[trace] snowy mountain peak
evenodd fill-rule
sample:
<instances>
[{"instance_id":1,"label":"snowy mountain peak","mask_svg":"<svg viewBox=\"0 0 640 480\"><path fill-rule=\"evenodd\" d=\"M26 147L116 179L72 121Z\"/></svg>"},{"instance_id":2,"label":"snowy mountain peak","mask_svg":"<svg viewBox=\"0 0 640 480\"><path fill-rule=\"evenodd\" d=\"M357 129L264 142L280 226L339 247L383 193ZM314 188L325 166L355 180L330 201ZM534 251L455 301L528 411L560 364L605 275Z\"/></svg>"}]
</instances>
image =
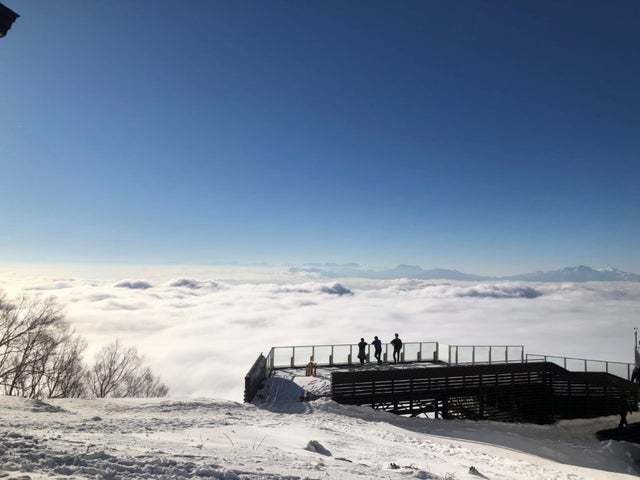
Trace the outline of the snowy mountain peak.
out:
<instances>
[{"instance_id":1,"label":"snowy mountain peak","mask_svg":"<svg viewBox=\"0 0 640 480\"><path fill-rule=\"evenodd\" d=\"M331 269L317 268L291 268L289 272L312 274L332 278L348 277L359 278L386 279L398 279L403 278L429 280L478 281L520 281L543 282L578 282L601 281L619 281L640 282L640 275L623 271L614 267L609 266L596 269L586 265L569 266L556 270L531 272L522 274L507 276L496 276L492 277L461 272L457 270L440 268L426 269L418 265L400 264L394 267L385 269L371 269L347 266L338 266Z\"/></svg>"},{"instance_id":2,"label":"snowy mountain peak","mask_svg":"<svg viewBox=\"0 0 640 480\"><path fill-rule=\"evenodd\" d=\"M623 271L613 267L609 267L596 269L585 265L580 265L563 268L559 270L545 271L540 271L507 277L503 277L504 280L534 281L537 282L577 282L600 281L621 281L640 282L640 275Z\"/></svg>"}]
</instances>

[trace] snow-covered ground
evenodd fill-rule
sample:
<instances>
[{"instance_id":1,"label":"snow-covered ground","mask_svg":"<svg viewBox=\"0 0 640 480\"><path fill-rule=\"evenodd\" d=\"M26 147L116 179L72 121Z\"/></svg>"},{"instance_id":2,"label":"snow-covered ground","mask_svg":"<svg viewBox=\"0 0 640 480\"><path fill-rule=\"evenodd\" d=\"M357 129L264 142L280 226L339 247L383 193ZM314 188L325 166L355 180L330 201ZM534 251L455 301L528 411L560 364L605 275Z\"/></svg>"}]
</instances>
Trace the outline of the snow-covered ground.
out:
<instances>
[{"instance_id":1,"label":"snow-covered ground","mask_svg":"<svg viewBox=\"0 0 640 480\"><path fill-rule=\"evenodd\" d=\"M284 394L262 407L212 399L184 399L52 400L46 402L0 397L0 478L161 478L278 479L402 479L406 478L495 479L631 479L640 472L635 465L640 458L640 447L624 443L596 441L594 431L615 424L616 418L567 422L552 426L543 426L432 420L404 418L362 407L346 407L324 399L309 403L289 402ZM305 449L313 439L330 451L330 456ZM281 385L282 393L292 391L287 385ZM481 475L470 473L471 466Z\"/></svg>"}]
</instances>

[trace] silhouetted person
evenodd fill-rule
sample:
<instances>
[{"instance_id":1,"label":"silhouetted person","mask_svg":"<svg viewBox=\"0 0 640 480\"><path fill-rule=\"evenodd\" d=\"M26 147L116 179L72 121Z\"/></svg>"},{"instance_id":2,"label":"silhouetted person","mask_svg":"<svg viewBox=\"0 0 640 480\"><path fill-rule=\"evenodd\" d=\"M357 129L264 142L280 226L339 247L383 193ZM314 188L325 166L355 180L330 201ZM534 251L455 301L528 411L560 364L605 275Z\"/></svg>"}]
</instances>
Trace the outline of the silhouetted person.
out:
<instances>
[{"instance_id":1,"label":"silhouetted person","mask_svg":"<svg viewBox=\"0 0 640 480\"><path fill-rule=\"evenodd\" d=\"M620 418L619 428L623 428L627 426L628 424L627 419L627 415L628 413L632 413L632 410L627 400L624 397L620 399L620 412L619 410Z\"/></svg>"},{"instance_id":2,"label":"silhouetted person","mask_svg":"<svg viewBox=\"0 0 640 480\"><path fill-rule=\"evenodd\" d=\"M640 383L640 367L638 366L636 366L633 370L631 377L631 382L636 383Z\"/></svg>"},{"instance_id":3,"label":"silhouetted person","mask_svg":"<svg viewBox=\"0 0 640 480\"><path fill-rule=\"evenodd\" d=\"M382 343L376 335L374 339L371 344L372 345L374 346L374 355L376 359L378 364L381 364Z\"/></svg>"},{"instance_id":4,"label":"silhouetted person","mask_svg":"<svg viewBox=\"0 0 640 480\"><path fill-rule=\"evenodd\" d=\"M400 354L402 347L402 342L400 338L399 337L398 333L395 333L395 338L390 342L393 347L393 357L394 363L398 363L400 360Z\"/></svg>"},{"instance_id":5,"label":"silhouetted person","mask_svg":"<svg viewBox=\"0 0 640 480\"><path fill-rule=\"evenodd\" d=\"M368 344L364 341L364 338L361 338L360 342L358 344L358 356L361 365L364 365L366 357L365 349Z\"/></svg>"}]
</instances>

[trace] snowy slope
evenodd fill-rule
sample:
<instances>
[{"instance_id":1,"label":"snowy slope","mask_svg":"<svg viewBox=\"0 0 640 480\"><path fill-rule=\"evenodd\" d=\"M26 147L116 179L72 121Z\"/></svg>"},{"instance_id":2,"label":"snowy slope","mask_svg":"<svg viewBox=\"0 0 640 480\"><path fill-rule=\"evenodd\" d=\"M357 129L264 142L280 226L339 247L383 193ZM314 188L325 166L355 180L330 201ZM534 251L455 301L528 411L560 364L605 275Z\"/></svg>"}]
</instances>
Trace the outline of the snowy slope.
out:
<instances>
[{"instance_id":1,"label":"snowy slope","mask_svg":"<svg viewBox=\"0 0 640 480\"><path fill-rule=\"evenodd\" d=\"M622 443L596 441L591 433L615 422L615 418L566 423L554 426L516 425L402 418L363 407L345 407L326 400L307 403L288 403L282 399L266 408L219 400L55 400L46 403L0 396L0 472L6 472L10 477L53 478L135 478L310 479L332 478L349 480L367 478L394 479L415 478L481 479L468 471L471 466L489 479L632 479L637 472L633 463L640 458L640 448ZM316 440L332 453L330 457L304 449L310 440ZM401 468L391 468L392 462Z\"/></svg>"}]
</instances>

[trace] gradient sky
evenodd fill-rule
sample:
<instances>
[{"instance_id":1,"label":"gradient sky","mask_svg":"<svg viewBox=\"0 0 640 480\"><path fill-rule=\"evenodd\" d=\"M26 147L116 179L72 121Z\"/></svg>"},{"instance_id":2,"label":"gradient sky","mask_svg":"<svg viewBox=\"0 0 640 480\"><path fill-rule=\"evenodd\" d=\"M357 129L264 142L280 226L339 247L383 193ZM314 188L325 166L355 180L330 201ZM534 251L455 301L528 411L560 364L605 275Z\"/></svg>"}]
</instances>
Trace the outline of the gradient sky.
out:
<instances>
[{"instance_id":1,"label":"gradient sky","mask_svg":"<svg viewBox=\"0 0 640 480\"><path fill-rule=\"evenodd\" d=\"M115 2L1 0L22 15L0 44L0 262L121 262L160 263L353 261L378 265L408 263L486 273L510 273L580 264L640 270L640 2L577 1L265 2L161 1Z\"/></svg>"}]
</instances>

